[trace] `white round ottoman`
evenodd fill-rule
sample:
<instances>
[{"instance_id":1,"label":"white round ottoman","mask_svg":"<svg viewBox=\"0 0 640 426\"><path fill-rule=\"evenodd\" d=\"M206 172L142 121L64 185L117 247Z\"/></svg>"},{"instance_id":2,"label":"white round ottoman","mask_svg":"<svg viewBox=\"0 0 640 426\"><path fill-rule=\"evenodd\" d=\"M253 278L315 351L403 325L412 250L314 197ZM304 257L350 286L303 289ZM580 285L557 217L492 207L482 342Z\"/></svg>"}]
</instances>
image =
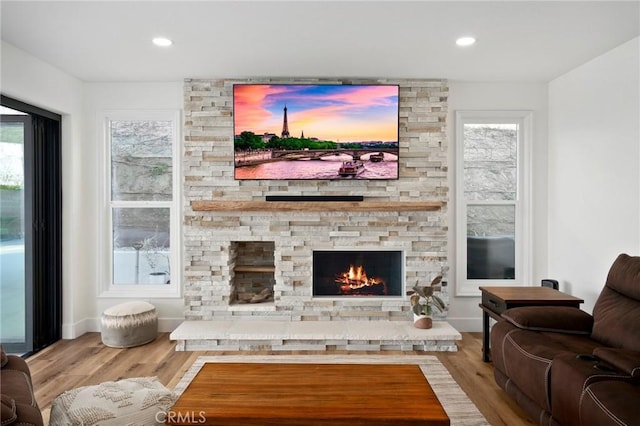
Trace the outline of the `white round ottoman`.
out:
<instances>
[{"instance_id":1,"label":"white round ottoman","mask_svg":"<svg viewBox=\"0 0 640 426\"><path fill-rule=\"evenodd\" d=\"M102 315L101 322L101 334L102 342L107 346L119 348L127 348L142 345L153 341L157 336L158 327L157 322L157 314L155 308L152 304L141 301L123 303L105 310Z\"/></svg>"}]
</instances>

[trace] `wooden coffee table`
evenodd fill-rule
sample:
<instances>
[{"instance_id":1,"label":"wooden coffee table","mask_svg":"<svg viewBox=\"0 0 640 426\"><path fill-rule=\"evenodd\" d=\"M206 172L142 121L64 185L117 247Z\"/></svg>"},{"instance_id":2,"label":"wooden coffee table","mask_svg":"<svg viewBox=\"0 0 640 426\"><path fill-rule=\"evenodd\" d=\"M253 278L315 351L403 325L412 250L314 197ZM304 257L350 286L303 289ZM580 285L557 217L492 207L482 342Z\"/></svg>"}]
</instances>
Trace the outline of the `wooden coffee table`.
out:
<instances>
[{"instance_id":1,"label":"wooden coffee table","mask_svg":"<svg viewBox=\"0 0 640 426\"><path fill-rule=\"evenodd\" d=\"M186 389L166 417L166 424L175 425L335 425L450 425L449 419L418 365L303 364L247 363L206 363Z\"/></svg>"},{"instance_id":2,"label":"wooden coffee table","mask_svg":"<svg viewBox=\"0 0 640 426\"><path fill-rule=\"evenodd\" d=\"M552 305L561 306L568 306L578 308L584 300L548 287L532 287L514 286L510 287L502 286L487 287L481 286L482 303L479 305L483 312L483 338L482 357L484 362L490 362L489 316L499 321L501 318L500 314L504 311L511 308L523 306L548 306Z\"/></svg>"}]
</instances>

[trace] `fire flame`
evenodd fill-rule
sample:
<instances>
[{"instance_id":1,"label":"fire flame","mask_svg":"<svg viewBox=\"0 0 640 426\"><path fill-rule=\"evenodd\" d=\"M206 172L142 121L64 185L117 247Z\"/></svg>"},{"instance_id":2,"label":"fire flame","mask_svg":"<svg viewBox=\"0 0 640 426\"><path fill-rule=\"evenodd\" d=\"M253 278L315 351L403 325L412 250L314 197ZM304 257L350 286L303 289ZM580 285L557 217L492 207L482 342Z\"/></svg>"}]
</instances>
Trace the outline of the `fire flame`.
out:
<instances>
[{"instance_id":1,"label":"fire flame","mask_svg":"<svg viewBox=\"0 0 640 426\"><path fill-rule=\"evenodd\" d=\"M337 276L335 282L339 285L340 289L343 294L349 294L354 293L358 294L358 290L366 289L373 287L383 285L382 294L387 295L387 288L386 284L382 279L375 277L369 278L366 273L363 266L358 266L350 265L349 270ZM366 290L363 294L367 294Z\"/></svg>"},{"instance_id":2,"label":"fire flame","mask_svg":"<svg viewBox=\"0 0 640 426\"><path fill-rule=\"evenodd\" d=\"M367 282L368 278L365 271L364 270L363 266L359 266L356 268L352 265L351 264L348 273L348 279L351 280L362 281Z\"/></svg>"}]
</instances>

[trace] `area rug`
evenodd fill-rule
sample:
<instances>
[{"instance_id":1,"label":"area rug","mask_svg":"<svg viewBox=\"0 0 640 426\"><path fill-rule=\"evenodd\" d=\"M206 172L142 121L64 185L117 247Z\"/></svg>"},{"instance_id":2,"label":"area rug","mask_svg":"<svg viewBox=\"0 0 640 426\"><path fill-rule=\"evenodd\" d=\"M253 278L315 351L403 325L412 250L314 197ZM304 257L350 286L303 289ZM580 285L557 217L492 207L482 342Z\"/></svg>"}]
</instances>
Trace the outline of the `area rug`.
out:
<instances>
[{"instance_id":1,"label":"area rug","mask_svg":"<svg viewBox=\"0 0 640 426\"><path fill-rule=\"evenodd\" d=\"M424 374L450 419L452 426L469 426L490 425L484 417L435 356L409 356L369 355L263 355L223 355L219 356L199 356L175 387L174 392L181 395L205 363L311 363L360 364L418 364ZM407 404L416 403L407 400Z\"/></svg>"}]
</instances>

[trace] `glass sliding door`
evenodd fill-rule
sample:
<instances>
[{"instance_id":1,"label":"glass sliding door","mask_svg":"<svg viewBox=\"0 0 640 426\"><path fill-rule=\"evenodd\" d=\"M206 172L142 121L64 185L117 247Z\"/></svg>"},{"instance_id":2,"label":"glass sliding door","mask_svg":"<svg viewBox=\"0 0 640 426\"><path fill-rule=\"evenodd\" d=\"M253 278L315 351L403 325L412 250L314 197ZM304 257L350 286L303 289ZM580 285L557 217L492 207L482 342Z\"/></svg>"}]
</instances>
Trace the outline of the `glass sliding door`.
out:
<instances>
[{"instance_id":1,"label":"glass sliding door","mask_svg":"<svg viewBox=\"0 0 640 426\"><path fill-rule=\"evenodd\" d=\"M32 243L31 224L31 209L29 208L31 197L31 175L25 172L25 152L30 152L32 145L31 118L28 114L2 107L0 125L0 300L0 339L6 351L17 353L26 353L32 350L31 320L32 316L32 283L30 247Z\"/></svg>"},{"instance_id":2,"label":"glass sliding door","mask_svg":"<svg viewBox=\"0 0 640 426\"><path fill-rule=\"evenodd\" d=\"M38 351L61 338L62 318L62 234L61 134L60 130L61 116L4 96L0 95L0 330L0 341L7 352L22 354Z\"/></svg>"}]
</instances>

